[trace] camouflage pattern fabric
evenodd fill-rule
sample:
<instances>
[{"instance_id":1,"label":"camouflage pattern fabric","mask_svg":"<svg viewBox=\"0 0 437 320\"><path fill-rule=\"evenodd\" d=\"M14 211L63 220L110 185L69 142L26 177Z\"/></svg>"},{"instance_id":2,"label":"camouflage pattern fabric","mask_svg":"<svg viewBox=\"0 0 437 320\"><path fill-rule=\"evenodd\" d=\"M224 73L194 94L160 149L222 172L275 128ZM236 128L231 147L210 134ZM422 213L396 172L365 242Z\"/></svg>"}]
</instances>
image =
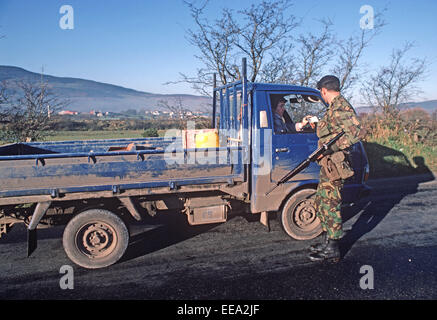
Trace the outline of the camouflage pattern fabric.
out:
<instances>
[{"instance_id":1,"label":"camouflage pattern fabric","mask_svg":"<svg viewBox=\"0 0 437 320\"><path fill-rule=\"evenodd\" d=\"M317 216L321 222L321 225L324 231L328 233L328 237L332 239L339 239L343 236L341 210L341 191L345 182L342 179L333 183L327 177L323 168L321 168L319 182L315 198L315 207L317 211Z\"/></svg>"},{"instance_id":2,"label":"camouflage pattern fabric","mask_svg":"<svg viewBox=\"0 0 437 320\"><path fill-rule=\"evenodd\" d=\"M345 149L358 142L365 136L366 132L361 126L357 118L355 110L343 96L339 95L333 99L323 118L318 122L317 135L319 139L319 147L323 144L327 142L343 130L346 133L331 147L334 152ZM315 198L315 203L317 211L317 215L320 219L323 230L327 232L330 239L338 239L343 236L341 210L341 191L344 184L344 180L340 180L333 182L329 180L323 168L321 167L319 184L317 190Z\"/></svg>"},{"instance_id":3,"label":"camouflage pattern fabric","mask_svg":"<svg viewBox=\"0 0 437 320\"><path fill-rule=\"evenodd\" d=\"M356 143L365 137L366 133L365 129L361 127L360 123L357 118L356 112L347 100L341 95L335 97L331 103L323 118L319 121L317 129L317 135L319 138L319 147L333 138L343 130L346 134L340 138L332 148L334 152L345 149Z\"/></svg>"}]
</instances>

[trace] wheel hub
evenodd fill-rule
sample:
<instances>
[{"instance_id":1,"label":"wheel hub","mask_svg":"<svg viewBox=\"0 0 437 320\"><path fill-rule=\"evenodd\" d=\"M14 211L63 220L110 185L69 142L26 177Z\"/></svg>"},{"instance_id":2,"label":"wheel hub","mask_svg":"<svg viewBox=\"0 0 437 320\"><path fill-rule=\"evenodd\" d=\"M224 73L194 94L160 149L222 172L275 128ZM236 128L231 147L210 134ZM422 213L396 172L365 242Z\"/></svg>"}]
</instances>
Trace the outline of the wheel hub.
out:
<instances>
[{"instance_id":1,"label":"wheel hub","mask_svg":"<svg viewBox=\"0 0 437 320\"><path fill-rule=\"evenodd\" d=\"M301 228L305 229L306 228L310 228L311 226L315 221L317 217L316 214L316 210L315 210L313 201L309 200L305 200L300 203L296 207L294 215L296 224Z\"/></svg>"},{"instance_id":2,"label":"wheel hub","mask_svg":"<svg viewBox=\"0 0 437 320\"><path fill-rule=\"evenodd\" d=\"M106 224L99 222L93 222L95 223L90 223L82 227L79 231L76 238L76 242L77 246L82 253L92 258L101 258L106 256L112 252L115 247L116 243L116 234L113 228Z\"/></svg>"}]
</instances>

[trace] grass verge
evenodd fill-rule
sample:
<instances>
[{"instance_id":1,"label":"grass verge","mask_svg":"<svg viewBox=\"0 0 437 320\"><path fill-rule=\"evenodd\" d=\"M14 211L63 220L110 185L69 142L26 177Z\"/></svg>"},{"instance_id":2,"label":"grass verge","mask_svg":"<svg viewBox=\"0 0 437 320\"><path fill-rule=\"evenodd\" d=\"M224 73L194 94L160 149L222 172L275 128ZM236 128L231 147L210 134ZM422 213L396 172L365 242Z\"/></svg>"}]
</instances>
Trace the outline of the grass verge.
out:
<instances>
[{"instance_id":1,"label":"grass verge","mask_svg":"<svg viewBox=\"0 0 437 320\"><path fill-rule=\"evenodd\" d=\"M390 177L437 172L437 146L429 146L419 143L415 145L409 145L403 144L394 139L376 139L365 142L364 145L369 160L370 170L370 177L375 178Z\"/></svg>"}]
</instances>

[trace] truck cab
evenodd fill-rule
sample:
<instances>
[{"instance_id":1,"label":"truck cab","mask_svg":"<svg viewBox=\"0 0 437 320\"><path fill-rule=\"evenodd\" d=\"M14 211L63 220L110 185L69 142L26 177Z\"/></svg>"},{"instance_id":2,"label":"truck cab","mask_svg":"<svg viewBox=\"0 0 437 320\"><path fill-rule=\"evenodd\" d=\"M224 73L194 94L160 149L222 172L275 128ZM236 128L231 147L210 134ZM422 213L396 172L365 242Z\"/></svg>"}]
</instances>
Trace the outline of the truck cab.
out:
<instances>
[{"instance_id":1,"label":"truck cab","mask_svg":"<svg viewBox=\"0 0 437 320\"><path fill-rule=\"evenodd\" d=\"M318 183L320 168L318 164L314 162L308 167L290 180L276 188L272 193L266 194L269 189L290 171L317 149L318 138L313 127L308 126L299 131L280 132L274 128L274 109L279 100L285 98L289 109L297 109L306 104L308 110L318 110L323 112L327 107L320 95L319 91L311 88L291 85L256 83L247 83L243 81L216 88L214 92L214 106L219 106L219 111L214 111L215 119L213 125L217 124L221 139L221 145L235 141L249 150L245 164L247 168L247 177L248 198L251 213L260 213L267 215L272 212L278 212L279 221L285 232L293 238L302 240L311 239L319 235L322 231L314 206L313 199ZM342 194L344 204L352 204L367 195L370 189L365 185L369 172L368 160L363 145L359 142L351 147L349 157L356 174L346 181ZM303 119L292 119L295 124Z\"/></svg>"}]
</instances>

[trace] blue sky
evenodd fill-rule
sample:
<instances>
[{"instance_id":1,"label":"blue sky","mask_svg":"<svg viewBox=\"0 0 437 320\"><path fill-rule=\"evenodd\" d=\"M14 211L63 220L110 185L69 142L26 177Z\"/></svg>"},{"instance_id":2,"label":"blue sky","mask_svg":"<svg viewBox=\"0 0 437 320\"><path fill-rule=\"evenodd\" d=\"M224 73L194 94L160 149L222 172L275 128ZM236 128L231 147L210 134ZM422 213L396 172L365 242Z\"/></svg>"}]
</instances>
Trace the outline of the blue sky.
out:
<instances>
[{"instance_id":1,"label":"blue sky","mask_svg":"<svg viewBox=\"0 0 437 320\"><path fill-rule=\"evenodd\" d=\"M44 65L44 73L59 76L77 77L115 84L143 91L157 93L195 93L187 84L163 85L167 81L178 80L180 72L193 76L200 64L193 56L198 52L186 40L186 30L193 25L188 9L181 0L128 0L124 1L106 0L61 0L30 1L18 0L0 0L0 34L5 36L0 42L0 65L15 65L38 73ZM437 99L437 0L393 0L389 1L347 0L328 1L324 0L297 1L291 10L297 17L304 17L303 24L296 32L300 33L310 30L317 30L317 19L328 17L334 22L334 31L342 38L359 32L360 9L361 5L372 5L376 12L386 6L385 20L389 23L366 51L361 62L366 64L366 68L370 71L387 62L393 48L399 48L407 41L413 41L417 45L410 53L410 57L427 57L431 64L427 80L419 85L424 92L419 99ZM212 20L222 7L237 9L250 5L251 0L210 0L208 15ZM59 27L59 21L62 16L59 12L61 5L71 5L74 10L74 30L64 30Z\"/></svg>"}]
</instances>

